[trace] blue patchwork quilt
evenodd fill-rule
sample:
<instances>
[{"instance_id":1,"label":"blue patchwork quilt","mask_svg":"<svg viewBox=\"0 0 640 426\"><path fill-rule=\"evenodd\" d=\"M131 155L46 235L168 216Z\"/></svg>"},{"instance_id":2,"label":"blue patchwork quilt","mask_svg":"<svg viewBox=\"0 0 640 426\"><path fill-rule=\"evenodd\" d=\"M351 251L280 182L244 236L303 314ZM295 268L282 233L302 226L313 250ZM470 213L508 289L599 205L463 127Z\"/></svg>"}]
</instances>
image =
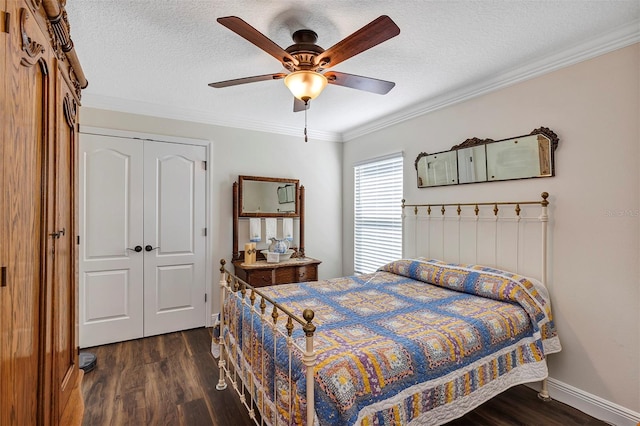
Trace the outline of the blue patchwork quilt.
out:
<instances>
[{"instance_id":1,"label":"blue patchwork quilt","mask_svg":"<svg viewBox=\"0 0 640 426\"><path fill-rule=\"evenodd\" d=\"M546 289L534 280L514 274L477 265L448 264L435 260L417 259L392 262L374 273L321 281L275 286L261 289L299 317L306 307L315 311L315 349L317 356L314 385L316 420L320 425L361 425L441 424L464 414L495 395L516 384L541 380L547 377L546 355L560 350ZM228 346L236 345L232 352L232 359L247 388L257 401L258 408L267 424L304 424L306 402L304 392L306 381L301 353L295 350L289 351L285 337L274 338L273 330L260 324L260 315L251 312L247 295L244 304L232 300L224 306L228 324L222 334ZM292 337L299 346L304 347L304 333L296 329ZM277 326L284 331L286 321L281 318ZM271 305L266 310L270 322Z\"/></svg>"}]
</instances>

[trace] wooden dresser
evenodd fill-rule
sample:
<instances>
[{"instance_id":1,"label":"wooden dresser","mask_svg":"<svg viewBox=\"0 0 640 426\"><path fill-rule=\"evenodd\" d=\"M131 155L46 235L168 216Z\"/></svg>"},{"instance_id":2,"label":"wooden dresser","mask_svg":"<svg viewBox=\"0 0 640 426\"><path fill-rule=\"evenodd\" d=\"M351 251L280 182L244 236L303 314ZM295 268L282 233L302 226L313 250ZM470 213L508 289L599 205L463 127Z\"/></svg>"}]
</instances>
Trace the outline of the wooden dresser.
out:
<instances>
[{"instance_id":1,"label":"wooden dresser","mask_svg":"<svg viewBox=\"0 0 640 426\"><path fill-rule=\"evenodd\" d=\"M79 368L76 328L77 296L76 269L75 170L79 107L81 91L87 84L70 38L64 0L1 0L0 9L0 155L0 425L37 425L80 424L83 406L80 387L82 372Z\"/></svg>"},{"instance_id":2,"label":"wooden dresser","mask_svg":"<svg viewBox=\"0 0 640 426\"><path fill-rule=\"evenodd\" d=\"M322 262L308 257L303 259L291 259L277 263L268 263L264 260L259 260L252 264L248 265L240 261L233 261L236 276L245 281L252 286L256 287L260 287L278 284L294 283L299 282L314 281L318 279L318 265Z\"/></svg>"},{"instance_id":3,"label":"wooden dresser","mask_svg":"<svg viewBox=\"0 0 640 426\"><path fill-rule=\"evenodd\" d=\"M305 237L305 186L299 186L298 179L245 176L239 176L239 182L233 183L233 253L232 262L234 266L236 276L252 286L256 287L299 282L314 281L318 279L318 266L322 261L306 257L304 245ZM261 251L255 253L257 261L251 264L245 264L245 252L239 250L239 217L299 218L299 224L298 232L299 246L293 248L297 257L275 263L268 263ZM275 185L290 185L295 188L292 200L295 204L293 209L284 212L273 209L265 212L245 211L244 206L250 200L245 200L242 194L261 195L259 198L263 203L276 193L274 186L270 192L242 189L247 182L275 183Z\"/></svg>"}]
</instances>

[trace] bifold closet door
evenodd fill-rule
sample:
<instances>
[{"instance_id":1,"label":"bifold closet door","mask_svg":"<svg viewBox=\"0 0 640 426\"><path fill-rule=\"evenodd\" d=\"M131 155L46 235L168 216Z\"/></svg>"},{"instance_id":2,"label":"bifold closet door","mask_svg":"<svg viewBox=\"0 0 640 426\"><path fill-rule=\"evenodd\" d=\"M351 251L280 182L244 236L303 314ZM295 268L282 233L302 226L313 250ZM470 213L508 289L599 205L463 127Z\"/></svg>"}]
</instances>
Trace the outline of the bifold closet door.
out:
<instances>
[{"instance_id":1,"label":"bifold closet door","mask_svg":"<svg viewBox=\"0 0 640 426\"><path fill-rule=\"evenodd\" d=\"M144 211L143 180L144 148L142 141L97 135L80 134L79 180L80 204L79 224L80 288L79 312L80 316L79 339L82 348L143 337L143 296L144 292L143 271L143 248Z\"/></svg>"},{"instance_id":2,"label":"bifold closet door","mask_svg":"<svg viewBox=\"0 0 640 426\"><path fill-rule=\"evenodd\" d=\"M87 347L203 326L206 322L205 278L206 228L206 186L206 147L118 137L83 134L81 138L80 206L80 347Z\"/></svg>"},{"instance_id":3,"label":"bifold closet door","mask_svg":"<svg viewBox=\"0 0 640 426\"><path fill-rule=\"evenodd\" d=\"M205 194L206 170L205 166L206 150L203 146L186 145L169 143L145 142L144 165L144 309L144 335L148 336L197 327L205 325L206 290L205 285L206 221Z\"/></svg>"}]
</instances>

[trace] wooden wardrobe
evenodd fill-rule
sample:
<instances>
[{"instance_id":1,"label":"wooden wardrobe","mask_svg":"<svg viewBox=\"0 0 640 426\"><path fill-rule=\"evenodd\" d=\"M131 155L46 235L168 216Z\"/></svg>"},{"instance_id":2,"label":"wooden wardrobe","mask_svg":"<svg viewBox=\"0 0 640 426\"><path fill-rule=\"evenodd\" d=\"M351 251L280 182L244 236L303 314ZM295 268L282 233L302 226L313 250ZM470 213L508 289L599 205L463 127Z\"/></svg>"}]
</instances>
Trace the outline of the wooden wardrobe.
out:
<instances>
[{"instance_id":1,"label":"wooden wardrobe","mask_svg":"<svg viewBox=\"0 0 640 426\"><path fill-rule=\"evenodd\" d=\"M79 386L83 372L79 370L76 320L77 304L75 202L75 161L81 89L87 85L70 38L64 0L0 0L0 154L0 425L49 425L68 424L81 419L82 400Z\"/></svg>"}]
</instances>

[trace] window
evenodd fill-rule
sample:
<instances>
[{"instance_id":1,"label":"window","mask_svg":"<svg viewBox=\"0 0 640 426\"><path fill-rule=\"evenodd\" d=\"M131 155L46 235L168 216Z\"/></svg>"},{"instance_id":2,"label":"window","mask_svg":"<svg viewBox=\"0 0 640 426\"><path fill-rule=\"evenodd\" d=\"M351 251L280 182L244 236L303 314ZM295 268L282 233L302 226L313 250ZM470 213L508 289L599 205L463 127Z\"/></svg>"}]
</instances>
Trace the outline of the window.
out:
<instances>
[{"instance_id":1,"label":"window","mask_svg":"<svg viewBox=\"0 0 640 426\"><path fill-rule=\"evenodd\" d=\"M358 274L376 271L379 267L402 256L402 214L401 203L403 196L403 162L402 153L392 155L354 166L355 199L354 206L355 219L354 230L354 272Z\"/></svg>"}]
</instances>

